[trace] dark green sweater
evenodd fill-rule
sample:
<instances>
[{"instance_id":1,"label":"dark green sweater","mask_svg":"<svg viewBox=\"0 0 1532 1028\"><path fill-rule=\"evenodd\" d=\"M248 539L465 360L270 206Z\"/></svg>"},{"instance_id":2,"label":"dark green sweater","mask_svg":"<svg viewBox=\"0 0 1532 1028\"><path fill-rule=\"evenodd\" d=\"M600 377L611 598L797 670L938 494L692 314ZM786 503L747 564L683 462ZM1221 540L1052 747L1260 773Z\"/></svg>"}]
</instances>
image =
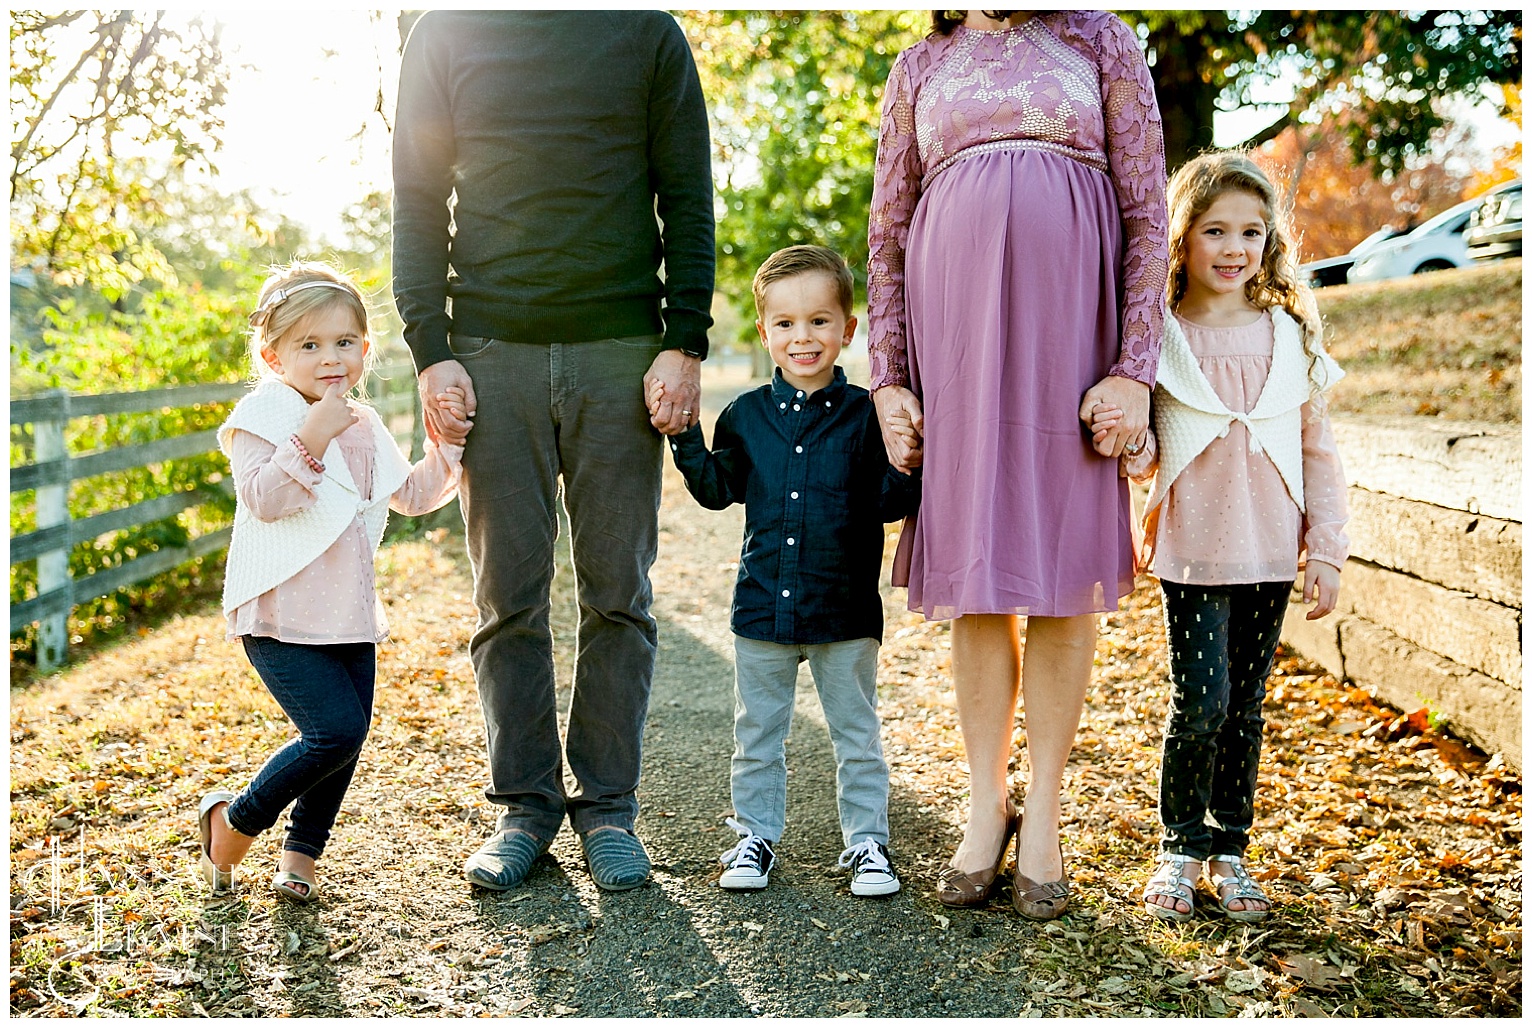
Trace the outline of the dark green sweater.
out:
<instances>
[{"instance_id":1,"label":"dark green sweater","mask_svg":"<svg viewBox=\"0 0 1532 1028\"><path fill-rule=\"evenodd\" d=\"M417 370L451 357L447 333L551 344L664 332L665 346L705 354L714 279L714 219L706 107L689 47L675 19L663 12L436 11L424 15L413 28L403 55L394 140L393 288Z\"/></svg>"}]
</instances>

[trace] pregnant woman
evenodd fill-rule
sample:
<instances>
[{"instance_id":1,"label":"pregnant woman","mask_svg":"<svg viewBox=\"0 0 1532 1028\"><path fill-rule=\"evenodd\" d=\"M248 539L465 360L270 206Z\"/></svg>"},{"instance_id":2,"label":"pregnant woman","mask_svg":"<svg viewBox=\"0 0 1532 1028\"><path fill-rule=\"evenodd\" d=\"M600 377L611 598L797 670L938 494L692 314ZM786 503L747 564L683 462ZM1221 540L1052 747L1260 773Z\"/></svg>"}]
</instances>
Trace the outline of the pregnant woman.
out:
<instances>
[{"instance_id":1,"label":"pregnant woman","mask_svg":"<svg viewBox=\"0 0 1532 1028\"><path fill-rule=\"evenodd\" d=\"M1015 905L1023 915L1046 920L1064 912L1070 891L1059 840L1061 783L1093 667L1097 613L1114 609L1133 584L1129 496L1113 457L1144 445L1163 318L1167 260L1163 143L1158 109L1145 60L1132 30L1107 12L935 12L932 34L898 56L885 91L870 224L869 301L872 383L892 462L906 466L921 458L892 426L906 416L923 431L924 505L902 534L895 582L908 581L910 608L932 619L952 619L954 688L970 773L970 814L962 842L939 881L938 898L952 906L983 905L994 893L1013 836L1017 839ZM1010 797L1007 776L1019 690L1025 701L1029 776L1022 817ZM1080 422L1100 403L1123 411L1096 446ZM1026 618L1024 670L1018 629Z\"/></svg>"}]
</instances>

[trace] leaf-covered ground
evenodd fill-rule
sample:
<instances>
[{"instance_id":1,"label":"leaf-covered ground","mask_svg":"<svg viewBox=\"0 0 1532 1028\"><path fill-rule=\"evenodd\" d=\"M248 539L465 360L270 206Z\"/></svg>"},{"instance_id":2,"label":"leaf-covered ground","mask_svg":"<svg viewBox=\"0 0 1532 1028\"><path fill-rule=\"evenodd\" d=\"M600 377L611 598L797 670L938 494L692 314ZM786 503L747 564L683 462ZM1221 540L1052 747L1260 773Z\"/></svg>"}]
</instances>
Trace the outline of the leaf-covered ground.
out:
<instances>
[{"instance_id":1,"label":"leaf-covered ground","mask_svg":"<svg viewBox=\"0 0 1532 1028\"><path fill-rule=\"evenodd\" d=\"M1272 679L1252 861L1277 907L1266 923L1240 926L1202 912L1187 926L1165 925L1142 912L1138 899L1154 848L1157 751L1167 689L1159 596L1149 579L1103 626L1092 693L1066 780L1065 854L1077 891L1070 915L1049 925L1020 920L1003 893L987 911L946 911L933 898L933 878L957 841L965 799L962 748L949 686L948 628L902 611L902 594L890 595L881 680L895 853L906 888L890 901L855 901L837 871L833 771L811 688L803 681L790 754L789 834L771 888L756 897L724 894L712 882L724 847L731 695L727 602L739 537L739 512L700 512L668 478L656 588L663 646L648 727L640 829L657 863L651 887L615 897L595 892L566 831L523 890L492 896L467 889L459 864L491 829L478 706L465 649L473 622L460 535L442 533L384 548L378 578L396 637L380 649L380 688L373 734L322 869L326 897L308 909L279 904L264 886L275 860L276 832L256 843L249 882L235 899L209 900L195 874L195 799L210 787L242 785L289 730L214 612L176 618L54 677L11 690L11 1007L13 1014L322 1015L1148 1015L1519 1016L1521 1009L1520 776L1431 731L1425 718L1388 710L1283 655ZM555 628L569 638L573 615L567 572L557 582ZM1018 771L1025 759L1024 717L1018 722Z\"/></svg>"}]
</instances>

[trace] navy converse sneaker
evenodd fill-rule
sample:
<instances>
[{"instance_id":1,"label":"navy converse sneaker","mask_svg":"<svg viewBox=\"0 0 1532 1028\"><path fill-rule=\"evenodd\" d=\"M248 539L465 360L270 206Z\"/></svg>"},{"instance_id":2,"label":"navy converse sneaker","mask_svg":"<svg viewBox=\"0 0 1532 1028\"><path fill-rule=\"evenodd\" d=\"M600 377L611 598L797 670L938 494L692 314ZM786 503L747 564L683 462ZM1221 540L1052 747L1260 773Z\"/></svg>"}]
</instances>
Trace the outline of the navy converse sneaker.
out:
<instances>
[{"instance_id":1,"label":"navy converse sneaker","mask_svg":"<svg viewBox=\"0 0 1532 1028\"><path fill-rule=\"evenodd\" d=\"M839 867L852 869L851 890L853 895L866 897L890 895L900 891L900 882L890 863L887 848L881 843L871 839L865 839L843 851L838 862Z\"/></svg>"},{"instance_id":2,"label":"navy converse sneaker","mask_svg":"<svg viewBox=\"0 0 1532 1028\"><path fill-rule=\"evenodd\" d=\"M727 818L726 824L740 834L740 839L734 847L722 854L719 858L724 867L718 883L722 888L732 890L763 890L768 884L770 869L775 861L772 843L763 837L755 834L734 818Z\"/></svg>"}]
</instances>

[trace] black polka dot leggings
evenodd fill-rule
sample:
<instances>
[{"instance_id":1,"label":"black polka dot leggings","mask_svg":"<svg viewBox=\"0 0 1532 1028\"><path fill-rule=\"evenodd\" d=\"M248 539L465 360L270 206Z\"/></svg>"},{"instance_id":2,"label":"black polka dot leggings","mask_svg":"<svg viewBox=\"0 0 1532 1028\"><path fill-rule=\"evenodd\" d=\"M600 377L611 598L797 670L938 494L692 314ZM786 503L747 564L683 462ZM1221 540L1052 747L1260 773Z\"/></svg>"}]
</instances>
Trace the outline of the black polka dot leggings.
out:
<instances>
[{"instance_id":1,"label":"black polka dot leggings","mask_svg":"<svg viewBox=\"0 0 1532 1028\"><path fill-rule=\"evenodd\" d=\"M1212 855L1243 855L1249 840L1263 726L1261 708L1291 586L1290 581L1219 586L1185 585L1162 580L1173 691L1165 730L1159 796L1163 852L1205 859Z\"/></svg>"}]
</instances>

